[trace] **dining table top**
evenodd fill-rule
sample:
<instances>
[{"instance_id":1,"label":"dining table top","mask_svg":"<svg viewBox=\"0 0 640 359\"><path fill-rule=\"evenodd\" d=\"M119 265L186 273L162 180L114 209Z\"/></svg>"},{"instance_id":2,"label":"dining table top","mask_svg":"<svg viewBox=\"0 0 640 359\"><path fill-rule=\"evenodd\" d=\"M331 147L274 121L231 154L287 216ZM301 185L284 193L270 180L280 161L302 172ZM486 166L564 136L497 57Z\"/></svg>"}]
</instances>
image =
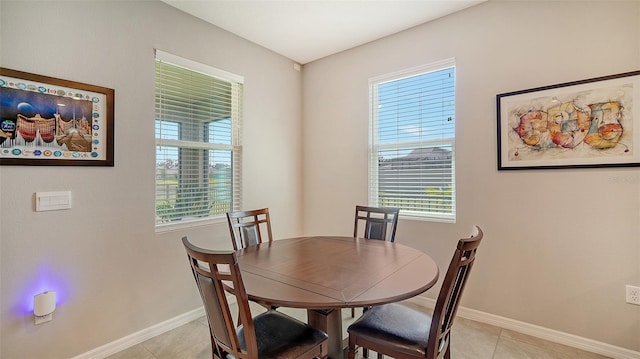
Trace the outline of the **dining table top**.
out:
<instances>
[{"instance_id":1,"label":"dining table top","mask_svg":"<svg viewBox=\"0 0 640 359\"><path fill-rule=\"evenodd\" d=\"M265 242L239 250L237 256L246 291L250 300L277 306L313 309L331 309L368 306L400 301L421 294L433 286L437 281L439 274L438 266L432 258L424 252L402 244L385 241L350 237L328 236L308 236Z\"/></svg>"}]
</instances>

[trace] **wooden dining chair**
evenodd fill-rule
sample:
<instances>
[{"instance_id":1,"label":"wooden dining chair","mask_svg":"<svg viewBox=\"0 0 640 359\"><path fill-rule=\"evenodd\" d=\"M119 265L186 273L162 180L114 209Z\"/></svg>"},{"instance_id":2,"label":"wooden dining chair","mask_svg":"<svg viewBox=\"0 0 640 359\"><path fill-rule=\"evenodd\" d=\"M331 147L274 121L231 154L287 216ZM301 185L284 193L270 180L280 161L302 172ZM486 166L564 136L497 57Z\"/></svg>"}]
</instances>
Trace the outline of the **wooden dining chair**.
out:
<instances>
[{"instance_id":1,"label":"wooden dining chair","mask_svg":"<svg viewBox=\"0 0 640 359\"><path fill-rule=\"evenodd\" d=\"M400 209L396 208L390 208L359 206L358 204L355 211L354 232L353 236L356 237L371 239L384 240L394 242ZM364 222L363 232L359 232L359 223L361 223Z\"/></svg>"},{"instance_id":2,"label":"wooden dining chair","mask_svg":"<svg viewBox=\"0 0 640 359\"><path fill-rule=\"evenodd\" d=\"M267 236L266 240L272 241L272 233L269 212L269 208L263 208L254 210L244 211L228 212L227 215L228 222L232 243L234 250L242 249L251 246L256 245L263 242L263 237L262 235L265 231ZM257 303L269 310L275 309L278 307L265 303Z\"/></svg>"},{"instance_id":3,"label":"wooden dining chair","mask_svg":"<svg viewBox=\"0 0 640 359\"><path fill-rule=\"evenodd\" d=\"M363 206L357 205L355 211L354 232L353 236L363 238L389 241L394 243L400 208L383 208ZM351 317L355 317L355 308L351 308ZM364 222L362 232L359 231L359 224Z\"/></svg>"},{"instance_id":4,"label":"wooden dining chair","mask_svg":"<svg viewBox=\"0 0 640 359\"><path fill-rule=\"evenodd\" d=\"M460 239L443 281L432 316L399 303L387 304L373 307L367 311L348 328L349 338L348 359L354 359L358 347L366 348L378 352L379 357L385 355L402 359L418 358L425 359L450 359L450 349L451 327L455 318L460 298L475 260L476 251L483 237L483 231L476 225L473 234L468 238Z\"/></svg>"},{"instance_id":5,"label":"wooden dining chair","mask_svg":"<svg viewBox=\"0 0 640 359\"><path fill-rule=\"evenodd\" d=\"M227 212L228 223L234 250L245 248L249 246L256 245L263 242L263 230L266 228L267 240L272 242L272 233L269 212L268 208L247 211Z\"/></svg>"},{"instance_id":6,"label":"wooden dining chair","mask_svg":"<svg viewBox=\"0 0 640 359\"><path fill-rule=\"evenodd\" d=\"M188 241L187 237L183 237L182 241L186 250L193 275L203 302L209 326L212 351L212 358L217 359L235 358L240 359L302 358L306 359L327 357L328 349L328 337L326 333L298 320L277 311L267 311L252 318L247 295L242 278L235 251L215 251L199 248ZM230 309L228 295L237 302L240 325L236 326Z\"/></svg>"}]
</instances>

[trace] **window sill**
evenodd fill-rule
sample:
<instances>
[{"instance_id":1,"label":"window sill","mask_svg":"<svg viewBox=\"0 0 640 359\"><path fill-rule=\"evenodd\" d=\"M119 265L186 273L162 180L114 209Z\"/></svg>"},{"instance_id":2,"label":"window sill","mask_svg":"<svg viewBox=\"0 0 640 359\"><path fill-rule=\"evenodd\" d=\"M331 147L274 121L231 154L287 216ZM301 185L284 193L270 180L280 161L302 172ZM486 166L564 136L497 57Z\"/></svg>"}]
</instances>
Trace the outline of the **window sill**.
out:
<instances>
[{"instance_id":1,"label":"window sill","mask_svg":"<svg viewBox=\"0 0 640 359\"><path fill-rule=\"evenodd\" d=\"M225 222L226 218L223 216L218 216L220 217L215 217L203 219L188 220L184 220L176 222L156 225L155 228L155 233L163 233L177 231L186 229L202 227Z\"/></svg>"},{"instance_id":2,"label":"window sill","mask_svg":"<svg viewBox=\"0 0 640 359\"><path fill-rule=\"evenodd\" d=\"M452 223L456 223L456 219L455 216L437 216L422 214L410 213L408 214L401 211L399 219L403 220L422 221L429 222Z\"/></svg>"}]
</instances>

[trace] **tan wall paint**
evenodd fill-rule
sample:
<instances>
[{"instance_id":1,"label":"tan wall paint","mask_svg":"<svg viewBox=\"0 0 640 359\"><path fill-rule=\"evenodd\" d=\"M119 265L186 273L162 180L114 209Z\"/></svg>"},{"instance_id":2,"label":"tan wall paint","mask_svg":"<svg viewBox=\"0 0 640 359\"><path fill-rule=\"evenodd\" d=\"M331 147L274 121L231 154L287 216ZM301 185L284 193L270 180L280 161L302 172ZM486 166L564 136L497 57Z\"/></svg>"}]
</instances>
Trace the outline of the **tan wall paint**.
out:
<instances>
[{"instance_id":1,"label":"tan wall paint","mask_svg":"<svg viewBox=\"0 0 640 359\"><path fill-rule=\"evenodd\" d=\"M303 78L304 152L304 213L306 234L351 235L354 205L367 204L368 78L454 57L457 65L456 148L458 221L452 224L400 220L396 240L431 253L443 269L447 265L457 239L468 234L473 223L484 227L485 237L462 304L470 308L634 350L640 352L640 307L624 304L624 284L640 285L640 170L636 168L549 170L498 172L496 162L496 94L640 69L640 2L548 2L494 0L418 27L305 65ZM432 298L437 291L433 290L426 294Z\"/></svg>"},{"instance_id":2,"label":"tan wall paint","mask_svg":"<svg viewBox=\"0 0 640 359\"><path fill-rule=\"evenodd\" d=\"M159 1L53 1L37 2L1 1L1 66L115 89L115 168L0 166L0 244L1 358L66 358L78 355L192 310L201 304L180 240L184 234L201 245L230 248L226 223L193 229L154 234L154 47L234 73L245 76L244 120L244 198L246 208L270 206L276 238L301 235L301 73L294 70L292 61L179 11ZM37 283L47 277L54 277L60 300L53 321L36 327L26 309ZM32 196L35 191L72 190L73 208L65 211L33 212Z\"/></svg>"}]
</instances>

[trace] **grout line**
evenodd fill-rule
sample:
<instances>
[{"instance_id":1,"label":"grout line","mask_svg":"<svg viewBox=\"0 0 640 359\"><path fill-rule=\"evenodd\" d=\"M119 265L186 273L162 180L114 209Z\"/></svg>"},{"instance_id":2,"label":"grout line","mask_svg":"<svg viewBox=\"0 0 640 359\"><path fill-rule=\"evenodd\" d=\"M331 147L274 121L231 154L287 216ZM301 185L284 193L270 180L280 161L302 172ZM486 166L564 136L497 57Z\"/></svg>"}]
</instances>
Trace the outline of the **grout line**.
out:
<instances>
[{"instance_id":1,"label":"grout line","mask_svg":"<svg viewBox=\"0 0 640 359\"><path fill-rule=\"evenodd\" d=\"M500 339L501 341L502 334L504 329L500 328L499 333L497 337L497 339L494 346L493 352L491 358L491 359L495 359L496 353L497 353L497 349L499 345Z\"/></svg>"}]
</instances>

